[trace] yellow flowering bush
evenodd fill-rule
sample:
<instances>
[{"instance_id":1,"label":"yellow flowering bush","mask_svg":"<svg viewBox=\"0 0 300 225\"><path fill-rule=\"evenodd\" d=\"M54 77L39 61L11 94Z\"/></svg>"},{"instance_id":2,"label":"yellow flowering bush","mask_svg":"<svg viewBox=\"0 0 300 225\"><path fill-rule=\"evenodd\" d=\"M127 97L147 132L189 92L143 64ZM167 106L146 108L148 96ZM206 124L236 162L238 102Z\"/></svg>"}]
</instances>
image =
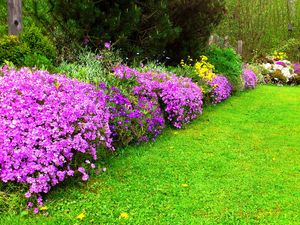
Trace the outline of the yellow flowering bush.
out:
<instances>
[{"instance_id":1,"label":"yellow flowering bush","mask_svg":"<svg viewBox=\"0 0 300 225\"><path fill-rule=\"evenodd\" d=\"M208 62L208 58L205 56L201 56L199 61L196 61L194 67L197 73L200 77L210 81L215 77L215 73L212 71L215 69L213 65Z\"/></svg>"},{"instance_id":2,"label":"yellow flowering bush","mask_svg":"<svg viewBox=\"0 0 300 225\"><path fill-rule=\"evenodd\" d=\"M275 51L274 52L272 56L273 59L278 60L283 60L288 58L286 53L285 52L281 52Z\"/></svg>"},{"instance_id":3,"label":"yellow flowering bush","mask_svg":"<svg viewBox=\"0 0 300 225\"><path fill-rule=\"evenodd\" d=\"M199 77L202 79L204 79L210 81L216 76L214 72L212 71L215 69L213 65L208 62L208 58L207 57L203 55L204 56L200 56L199 60L195 60L195 63L194 61L189 55L186 63L182 59L180 65L184 68L186 69L193 70L197 75ZM194 66L193 64L194 62Z\"/></svg>"}]
</instances>

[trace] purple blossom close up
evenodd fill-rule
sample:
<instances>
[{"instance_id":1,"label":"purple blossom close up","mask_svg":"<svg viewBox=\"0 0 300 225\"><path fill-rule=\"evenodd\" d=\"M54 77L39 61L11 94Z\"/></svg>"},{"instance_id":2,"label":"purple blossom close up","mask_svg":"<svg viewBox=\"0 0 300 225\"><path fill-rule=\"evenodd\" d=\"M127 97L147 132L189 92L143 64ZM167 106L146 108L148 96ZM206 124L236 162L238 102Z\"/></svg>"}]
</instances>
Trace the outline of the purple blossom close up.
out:
<instances>
[{"instance_id":1,"label":"purple blossom close up","mask_svg":"<svg viewBox=\"0 0 300 225\"><path fill-rule=\"evenodd\" d=\"M256 75L252 70L248 69L243 69L243 72L242 77L244 81L244 85L245 89L248 89L255 88L257 84L258 80Z\"/></svg>"},{"instance_id":2,"label":"purple blossom close up","mask_svg":"<svg viewBox=\"0 0 300 225\"><path fill-rule=\"evenodd\" d=\"M232 90L232 86L228 80L225 76L217 75L211 80L213 81L208 81L208 83L213 89L210 95L212 99L212 103L215 104L219 103L229 98L231 94Z\"/></svg>"}]
</instances>

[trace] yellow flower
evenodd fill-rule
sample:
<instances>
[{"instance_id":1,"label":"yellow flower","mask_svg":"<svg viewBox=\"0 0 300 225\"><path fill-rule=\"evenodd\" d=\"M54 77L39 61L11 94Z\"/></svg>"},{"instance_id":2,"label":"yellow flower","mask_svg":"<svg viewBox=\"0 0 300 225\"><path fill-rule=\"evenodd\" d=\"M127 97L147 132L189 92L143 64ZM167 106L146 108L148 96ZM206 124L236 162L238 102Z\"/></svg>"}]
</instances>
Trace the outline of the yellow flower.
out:
<instances>
[{"instance_id":1,"label":"yellow flower","mask_svg":"<svg viewBox=\"0 0 300 225\"><path fill-rule=\"evenodd\" d=\"M47 206L42 206L44 207L40 207L41 212L42 211L44 211L48 210L48 207Z\"/></svg>"},{"instance_id":2,"label":"yellow flower","mask_svg":"<svg viewBox=\"0 0 300 225\"><path fill-rule=\"evenodd\" d=\"M201 58L201 60L206 61L209 59L204 55L202 55Z\"/></svg>"},{"instance_id":3,"label":"yellow flower","mask_svg":"<svg viewBox=\"0 0 300 225\"><path fill-rule=\"evenodd\" d=\"M76 218L76 219L83 220L85 218L85 214L83 212L79 214Z\"/></svg>"},{"instance_id":4,"label":"yellow flower","mask_svg":"<svg viewBox=\"0 0 300 225\"><path fill-rule=\"evenodd\" d=\"M128 219L129 217L128 213L124 212L122 212L119 217L123 219Z\"/></svg>"},{"instance_id":5,"label":"yellow flower","mask_svg":"<svg viewBox=\"0 0 300 225\"><path fill-rule=\"evenodd\" d=\"M182 187L188 187L190 185L186 184L181 184Z\"/></svg>"}]
</instances>

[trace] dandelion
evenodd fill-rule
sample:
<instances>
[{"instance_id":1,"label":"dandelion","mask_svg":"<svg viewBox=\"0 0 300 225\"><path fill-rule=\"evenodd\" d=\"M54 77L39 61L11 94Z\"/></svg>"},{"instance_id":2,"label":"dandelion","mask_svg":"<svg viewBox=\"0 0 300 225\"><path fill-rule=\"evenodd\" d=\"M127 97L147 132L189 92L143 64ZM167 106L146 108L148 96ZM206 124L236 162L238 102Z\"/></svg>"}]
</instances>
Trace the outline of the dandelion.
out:
<instances>
[{"instance_id":1,"label":"dandelion","mask_svg":"<svg viewBox=\"0 0 300 225\"><path fill-rule=\"evenodd\" d=\"M123 211L120 215L120 218L124 219L128 219L129 217L128 213L124 212Z\"/></svg>"},{"instance_id":2,"label":"dandelion","mask_svg":"<svg viewBox=\"0 0 300 225\"><path fill-rule=\"evenodd\" d=\"M83 220L85 218L85 214L83 212L79 214L76 218L76 219Z\"/></svg>"},{"instance_id":3,"label":"dandelion","mask_svg":"<svg viewBox=\"0 0 300 225\"><path fill-rule=\"evenodd\" d=\"M186 184L181 184L182 187L188 187L190 185Z\"/></svg>"},{"instance_id":4,"label":"dandelion","mask_svg":"<svg viewBox=\"0 0 300 225\"><path fill-rule=\"evenodd\" d=\"M44 207L40 207L41 212L42 211L44 211L48 210L48 207L47 206L42 206Z\"/></svg>"}]
</instances>

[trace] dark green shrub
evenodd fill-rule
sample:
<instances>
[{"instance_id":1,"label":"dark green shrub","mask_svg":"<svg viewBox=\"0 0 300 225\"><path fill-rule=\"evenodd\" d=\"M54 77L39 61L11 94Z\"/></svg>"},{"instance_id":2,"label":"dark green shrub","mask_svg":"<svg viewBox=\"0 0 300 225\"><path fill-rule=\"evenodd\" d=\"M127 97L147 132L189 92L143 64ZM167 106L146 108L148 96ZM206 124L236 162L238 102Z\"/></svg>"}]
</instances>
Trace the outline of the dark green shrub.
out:
<instances>
[{"instance_id":1,"label":"dark green shrub","mask_svg":"<svg viewBox=\"0 0 300 225\"><path fill-rule=\"evenodd\" d=\"M27 55L30 51L30 49L26 43L22 43L16 36L9 36L5 35L1 37L0 38L0 65L5 63L5 61L8 61L13 63L14 65L19 66L23 65L24 59L26 54Z\"/></svg>"},{"instance_id":2,"label":"dark green shrub","mask_svg":"<svg viewBox=\"0 0 300 225\"><path fill-rule=\"evenodd\" d=\"M225 0L170 0L169 3L169 7L170 17L174 27L179 27L181 30L179 37L173 41L168 44L167 50L169 51L173 61L178 62L182 59L185 59L188 55L194 58L198 58L201 54L206 46L211 33L214 27L218 25L222 18L225 13Z\"/></svg>"},{"instance_id":3,"label":"dark green shrub","mask_svg":"<svg viewBox=\"0 0 300 225\"><path fill-rule=\"evenodd\" d=\"M17 66L23 66L43 68L52 70L51 69L56 58L56 50L54 46L48 38L42 34L41 30L33 25L29 28L24 30L21 34L20 38L13 36L9 36L5 35L0 38L0 64L4 64L6 60L10 62Z\"/></svg>"},{"instance_id":4,"label":"dark green shrub","mask_svg":"<svg viewBox=\"0 0 300 225\"><path fill-rule=\"evenodd\" d=\"M46 56L36 53L33 53L25 55L23 65L29 67L36 67L42 69L47 69L49 71L53 71L54 67L52 63Z\"/></svg>"},{"instance_id":5,"label":"dark green shrub","mask_svg":"<svg viewBox=\"0 0 300 225\"><path fill-rule=\"evenodd\" d=\"M226 76L229 80L233 86L235 91L238 90L241 86L242 61L240 55L237 54L234 49L228 48L219 48L215 46L210 46L206 52L206 54L209 60L209 62L215 66L215 70L216 74L220 74Z\"/></svg>"},{"instance_id":6,"label":"dark green shrub","mask_svg":"<svg viewBox=\"0 0 300 225\"><path fill-rule=\"evenodd\" d=\"M24 29L24 30L21 35L20 40L21 38L21 42L26 43L30 49L31 54L36 54L44 56L49 60L53 62L55 61L56 55L56 49L47 36L43 35L41 29L34 25L33 25L27 29Z\"/></svg>"},{"instance_id":7,"label":"dark green shrub","mask_svg":"<svg viewBox=\"0 0 300 225\"><path fill-rule=\"evenodd\" d=\"M223 0L214 1L210 0L199 1L195 0L182 1L174 0L169 1L165 0L148 0L144 1L122 0L111 1L81 0L68 1L62 0L48 0L51 19L43 19L43 13L36 13L36 17L45 24L47 24L47 30L52 30L52 33L57 41L59 51L62 49L67 50L62 52L66 57L70 55L65 52L73 48L69 46L76 46L74 42L93 47L94 49L103 46L104 42L111 41L114 47L119 48L124 57L128 57L132 61L136 58L140 60L145 58L152 59L170 58L170 61L177 63L188 54L192 56L198 56L205 45L212 29L219 22L224 10ZM44 1L34 1L38 10ZM60 32L54 32L59 28ZM62 38L63 34L67 38Z\"/></svg>"}]
</instances>

